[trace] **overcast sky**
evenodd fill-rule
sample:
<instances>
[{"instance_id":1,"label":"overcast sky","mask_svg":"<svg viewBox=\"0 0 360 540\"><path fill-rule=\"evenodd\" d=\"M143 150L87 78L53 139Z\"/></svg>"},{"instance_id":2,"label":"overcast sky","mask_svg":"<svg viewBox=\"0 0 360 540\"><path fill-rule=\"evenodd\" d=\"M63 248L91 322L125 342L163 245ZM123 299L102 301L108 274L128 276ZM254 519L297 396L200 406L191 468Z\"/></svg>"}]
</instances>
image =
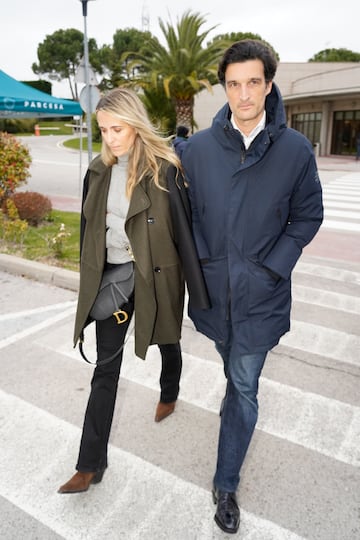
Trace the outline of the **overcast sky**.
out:
<instances>
[{"instance_id":1,"label":"overcast sky","mask_svg":"<svg viewBox=\"0 0 360 540\"><path fill-rule=\"evenodd\" d=\"M329 0L258 0L245 2L240 0L194 0L190 1L152 0L88 0L87 30L88 37L95 38L99 47L105 44L111 45L114 33L119 29L131 28L144 29L145 20L148 19L148 29L161 40L162 36L158 23L159 18L174 25L187 9L205 16L206 22L202 27L201 32L217 26L209 35L210 39L217 34L229 32L250 32L258 34L272 45L279 54L281 62L305 62L316 53L326 48L346 48L360 53L360 13L359 0L349 0L341 2L333 2ZM0 68L9 75L19 80L33 80L38 78L31 70L32 63L38 62L37 47L47 36L60 29L76 28L84 32L84 23L81 0L3 0L0 13ZM53 88L53 95L60 97L71 97L67 86L54 83Z\"/></svg>"}]
</instances>

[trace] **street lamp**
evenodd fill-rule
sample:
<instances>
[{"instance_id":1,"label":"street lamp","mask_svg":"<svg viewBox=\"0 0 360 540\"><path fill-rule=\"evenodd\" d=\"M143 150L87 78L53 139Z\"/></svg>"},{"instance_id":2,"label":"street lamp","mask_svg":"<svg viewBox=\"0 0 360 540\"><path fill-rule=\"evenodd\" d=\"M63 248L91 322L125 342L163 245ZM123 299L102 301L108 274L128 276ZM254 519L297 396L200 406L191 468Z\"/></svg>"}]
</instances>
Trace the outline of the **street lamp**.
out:
<instances>
[{"instance_id":1,"label":"street lamp","mask_svg":"<svg viewBox=\"0 0 360 540\"><path fill-rule=\"evenodd\" d=\"M84 20L84 47L85 79L85 83L87 91L86 98L87 96L87 109L86 113L87 127L88 153L88 160L90 164L92 157L92 134L91 117L92 113L91 100L91 94L89 82L89 53L88 49L87 26L87 4L89 0L80 0L82 3L82 12Z\"/></svg>"}]
</instances>

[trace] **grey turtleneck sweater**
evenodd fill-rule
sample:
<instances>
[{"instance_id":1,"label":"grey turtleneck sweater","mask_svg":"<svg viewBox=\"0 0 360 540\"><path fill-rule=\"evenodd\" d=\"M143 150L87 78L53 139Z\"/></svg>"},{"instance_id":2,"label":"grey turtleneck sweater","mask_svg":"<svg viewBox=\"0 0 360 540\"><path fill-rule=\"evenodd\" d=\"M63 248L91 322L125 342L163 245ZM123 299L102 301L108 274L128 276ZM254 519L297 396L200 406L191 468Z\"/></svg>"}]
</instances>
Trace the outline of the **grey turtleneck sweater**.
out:
<instances>
[{"instance_id":1,"label":"grey turtleneck sweater","mask_svg":"<svg viewBox=\"0 0 360 540\"><path fill-rule=\"evenodd\" d=\"M114 264L120 264L132 260L129 242L124 229L125 221L129 206L129 201L126 196L127 169L128 163L128 154L118 157L117 163L112 166L111 179L107 201L106 230L107 262Z\"/></svg>"}]
</instances>

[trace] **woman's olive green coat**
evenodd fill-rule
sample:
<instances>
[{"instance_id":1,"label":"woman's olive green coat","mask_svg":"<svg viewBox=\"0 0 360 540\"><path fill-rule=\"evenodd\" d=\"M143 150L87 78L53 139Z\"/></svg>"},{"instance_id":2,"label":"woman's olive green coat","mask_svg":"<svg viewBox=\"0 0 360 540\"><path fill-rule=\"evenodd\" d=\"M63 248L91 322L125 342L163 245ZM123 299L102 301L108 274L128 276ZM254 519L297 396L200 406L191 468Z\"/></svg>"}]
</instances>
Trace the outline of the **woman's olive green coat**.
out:
<instances>
[{"instance_id":1,"label":"woman's olive green coat","mask_svg":"<svg viewBox=\"0 0 360 540\"><path fill-rule=\"evenodd\" d=\"M168 192L159 189L147 177L136 186L132 195L125 224L125 228L135 258L135 354L144 360L148 345L174 343L180 340L184 300L184 281L181 263L174 241L174 232L170 213ZM89 314L100 284L106 256L106 216L107 198L111 175L111 168L105 166L98 155L90 165L84 181L81 234L80 284L74 334L74 345L78 341L84 328L90 322ZM163 166L161 176L161 185L166 186L166 166Z\"/></svg>"}]
</instances>

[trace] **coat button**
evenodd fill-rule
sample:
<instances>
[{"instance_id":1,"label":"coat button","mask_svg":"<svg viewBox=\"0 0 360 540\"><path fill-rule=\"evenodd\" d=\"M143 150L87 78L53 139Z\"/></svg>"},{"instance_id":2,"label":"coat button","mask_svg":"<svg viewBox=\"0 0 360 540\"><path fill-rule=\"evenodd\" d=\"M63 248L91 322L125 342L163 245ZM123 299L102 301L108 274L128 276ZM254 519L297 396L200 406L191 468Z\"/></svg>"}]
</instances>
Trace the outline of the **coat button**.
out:
<instances>
[{"instance_id":1,"label":"coat button","mask_svg":"<svg viewBox=\"0 0 360 540\"><path fill-rule=\"evenodd\" d=\"M161 272L161 271L160 267L155 267L154 270L154 272L158 273Z\"/></svg>"},{"instance_id":2,"label":"coat button","mask_svg":"<svg viewBox=\"0 0 360 540\"><path fill-rule=\"evenodd\" d=\"M155 219L153 217L149 217L148 219L147 217L147 221L149 224L153 224L155 221Z\"/></svg>"}]
</instances>

